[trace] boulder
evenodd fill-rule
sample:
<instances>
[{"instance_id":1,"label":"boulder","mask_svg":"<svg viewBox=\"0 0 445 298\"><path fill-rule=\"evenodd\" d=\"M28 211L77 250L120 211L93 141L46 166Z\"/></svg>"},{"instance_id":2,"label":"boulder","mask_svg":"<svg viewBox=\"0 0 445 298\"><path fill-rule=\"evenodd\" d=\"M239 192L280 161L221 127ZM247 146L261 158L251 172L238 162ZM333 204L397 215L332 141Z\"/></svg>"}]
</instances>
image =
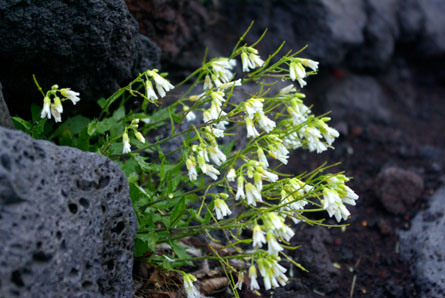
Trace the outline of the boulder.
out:
<instances>
[{"instance_id":1,"label":"boulder","mask_svg":"<svg viewBox=\"0 0 445 298\"><path fill-rule=\"evenodd\" d=\"M400 231L400 254L408 263L412 264L412 268L418 284L420 288L420 297L443 297L445 294L445 283L444 268L445 252L443 248L445 247L445 187L442 187L429 199L429 208L418 213L411 223L411 229L407 231Z\"/></svg>"},{"instance_id":2,"label":"boulder","mask_svg":"<svg viewBox=\"0 0 445 298\"><path fill-rule=\"evenodd\" d=\"M2 86L0 82L0 126L2 126L8 128L14 128L14 126L11 120L8 108L5 101L4 100L2 90Z\"/></svg>"},{"instance_id":3,"label":"boulder","mask_svg":"<svg viewBox=\"0 0 445 298\"><path fill-rule=\"evenodd\" d=\"M137 23L130 14L124 2L119 0L64 1L60 0L46 1L13 0L0 2L0 63L0 80L3 84L5 97L12 114L30 112L30 102L41 104L42 98L33 82L32 75L34 73L44 90L48 90L54 83L62 87L69 87L80 93L81 101L76 107L91 112L96 105L92 103L102 96L108 96L146 69L158 67L160 52L156 45L139 33Z\"/></svg>"},{"instance_id":4,"label":"boulder","mask_svg":"<svg viewBox=\"0 0 445 298\"><path fill-rule=\"evenodd\" d=\"M391 167L383 170L378 176L376 186L377 197L387 211L394 214L403 214L411 207L420 196L424 187L424 183L422 178L414 172L395 167Z\"/></svg>"},{"instance_id":5,"label":"boulder","mask_svg":"<svg viewBox=\"0 0 445 298\"><path fill-rule=\"evenodd\" d=\"M136 233L136 218L130 201L128 187L125 176L119 168L103 156L93 153L87 153L73 148L57 146L47 141L35 140L21 132L0 127L0 243L0 297L133 297L133 284L132 275L134 240Z\"/></svg>"}]
</instances>

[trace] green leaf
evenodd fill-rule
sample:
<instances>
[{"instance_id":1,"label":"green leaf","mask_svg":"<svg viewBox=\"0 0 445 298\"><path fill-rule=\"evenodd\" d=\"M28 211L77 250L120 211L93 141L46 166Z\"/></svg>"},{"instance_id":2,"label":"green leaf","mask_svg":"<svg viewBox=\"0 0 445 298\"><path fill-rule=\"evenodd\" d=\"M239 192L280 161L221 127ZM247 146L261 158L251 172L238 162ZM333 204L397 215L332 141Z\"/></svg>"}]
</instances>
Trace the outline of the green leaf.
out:
<instances>
[{"instance_id":1,"label":"green leaf","mask_svg":"<svg viewBox=\"0 0 445 298\"><path fill-rule=\"evenodd\" d=\"M106 101L107 101L106 99L102 97L103 98L100 98L97 102L99 106L103 109L106 105Z\"/></svg>"},{"instance_id":2,"label":"green leaf","mask_svg":"<svg viewBox=\"0 0 445 298\"><path fill-rule=\"evenodd\" d=\"M33 103L32 105L31 103L31 114L32 118L31 118L33 122L39 121L41 119L41 115L42 107Z\"/></svg>"},{"instance_id":3,"label":"green leaf","mask_svg":"<svg viewBox=\"0 0 445 298\"><path fill-rule=\"evenodd\" d=\"M172 248L172 249L179 259L187 259L191 258L191 256L185 252L186 248L182 246L177 242L179 241L170 241L169 243ZM188 262L184 262L188 265L193 265L191 261L186 261Z\"/></svg>"},{"instance_id":4,"label":"green leaf","mask_svg":"<svg viewBox=\"0 0 445 298\"><path fill-rule=\"evenodd\" d=\"M181 197L175 206L170 216L170 226L174 224L179 218L183 213L183 212L186 207L185 198L183 197Z\"/></svg>"},{"instance_id":5,"label":"green leaf","mask_svg":"<svg viewBox=\"0 0 445 298\"><path fill-rule=\"evenodd\" d=\"M120 120L126 116L125 107L123 106L119 107L113 114L112 119L114 119L116 121Z\"/></svg>"},{"instance_id":6,"label":"green leaf","mask_svg":"<svg viewBox=\"0 0 445 298\"><path fill-rule=\"evenodd\" d=\"M158 238L157 239L158 234L156 233L146 233L142 234L138 234L135 241L135 257L141 256L145 254L148 251L154 251Z\"/></svg>"},{"instance_id":7,"label":"green leaf","mask_svg":"<svg viewBox=\"0 0 445 298\"><path fill-rule=\"evenodd\" d=\"M12 120L15 127L16 128L23 131L24 132L30 135L31 123L17 116L15 117L11 117Z\"/></svg>"}]
</instances>

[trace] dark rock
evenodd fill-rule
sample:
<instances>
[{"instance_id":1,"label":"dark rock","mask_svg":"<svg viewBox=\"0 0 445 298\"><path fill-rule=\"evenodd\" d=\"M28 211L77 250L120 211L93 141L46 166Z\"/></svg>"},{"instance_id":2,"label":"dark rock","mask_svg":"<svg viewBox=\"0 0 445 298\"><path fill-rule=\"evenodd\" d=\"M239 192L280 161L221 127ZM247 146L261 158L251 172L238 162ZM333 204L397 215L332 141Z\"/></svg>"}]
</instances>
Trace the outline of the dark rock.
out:
<instances>
[{"instance_id":1,"label":"dark rock","mask_svg":"<svg viewBox=\"0 0 445 298\"><path fill-rule=\"evenodd\" d=\"M255 40L254 36L259 36L268 27L267 43L259 44L265 54L270 54L284 41L286 41L286 48L297 50L308 44L309 48L302 55L318 60L324 65L337 65L342 61L349 49L364 42L363 32L366 22L366 17L363 2L355 0L341 0L337 1L323 0L299 1L254 1L237 1L235 5L232 1L222 1L220 9L221 13L228 18L221 22L237 24L237 28L245 29L253 19L256 23L247 39Z\"/></svg>"},{"instance_id":2,"label":"dark rock","mask_svg":"<svg viewBox=\"0 0 445 298\"><path fill-rule=\"evenodd\" d=\"M409 0L405 1L401 1L402 5L399 15L402 41L414 42L422 56L429 57L436 57L445 54L445 2L440 0Z\"/></svg>"},{"instance_id":3,"label":"dark rock","mask_svg":"<svg viewBox=\"0 0 445 298\"><path fill-rule=\"evenodd\" d=\"M198 42L199 38L206 28L208 16L206 11L199 0L172 0L174 1L158 0L143 1L135 0L126 0L129 10L139 23L141 33L148 36L152 40L162 49L162 60L166 62L177 59L184 48ZM195 55L201 62L202 58L195 51ZM187 63L187 61L177 60L178 63Z\"/></svg>"},{"instance_id":4,"label":"dark rock","mask_svg":"<svg viewBox=\"0 0 445 298\"><path fill-rule=\"evenodd\" d=\"M17 0L0 2L0 66L0 78L4 87L4 94L12 114L28 112L31 101L41 104L42 97L33 83L32 74L36 75L44 90L48 90L54 83L62 87L69 87L80 93L81 100L76 107L89 111L97 105L90 103L104 96L108 96L146 69L158 66L160 53L158 48L146 37L138 33L138 25L129 12L124 2L119 0L63 1L36 1Z\"/></svg>"},{"instance_id":5,"label":"dark rock","mask_svg":"<svg viewBox=\"0 0 445 298\"><path fill-rule=\"evenodd\" d=\"M364 0L367 17L367 22L364 31L364 43L360 44L357 49L351 50L347 62L353 69L364 70L384 70L388 65L394 52L395 44L399 34L399 29L397 17L397 10L400 5L399 0L388 0L384 1L376 0Z\"/></svg>"},{"instance_id":6,"label":"dark rock","mask_svg":"<svg viewBox=\"0 0 445 298\"><path fill-rule=\"evenodd\" d=\"M19 131L0 128L0 243L0 297L133 297L133 284L132 275L134 239L136 235L136 219L130 200L125 176L115 165L103 156L93 153L86 153L69 147L60 147L45 141L37 141Z\"/></svg>"},{"instance_id":7,"label":"dark rock","mask_svg":"<svg viewBox=\"0 0 445 298\"><path fill-rule=\"evenodd\" d=\"M424 185L423 179L414 172L394 167L391 167L383 170L378 176L376 187L376 191L378 198L388 212L395 214L402 214L410 208L422 193Z\"/></svg>"},{"instance_id":8,"label":"dark rock","mask_svg":"<svg viewBox=\"0 0 445 298\"><path fill-rule=\"evenodd\" d=\"M326 247L325 243L333 242L329 233L324 227L313 227L297 231L293 238L295 242L293 245L303 245L298 249L293 252L293 259L304 267L309 271L308 276L311 280L307 281L302 279L303 284L310 282L309 286L323 293L327 294L337 290L339 286L338 282L338 278L340 278L340 273L333 265ZM307 276L303 273L298 269L296 269L296 277Z\"/></svg>"},{"instance_id":9,"label":"dark rock","mask_svg":"<svg viewBox=\"0 0 445 298\"><path fill-rule=\"evenodd\" d=\"M2 86L0 82L0 126L2 126L8 128L14 128L14 126L11 120L8 108L5 101L4 100L2 90Z\"/></svg>"},{"instance_id":10,"label":"dark rock","mask_svg":"<svg viewBox=\"0 0 445 298\"><path fill-rule=\"evenodd\" d=\"M386 122L390 122L390 114L386 106L387 98L377 81L371 77L367 76L349 75L337 83L332 85L326 92L321 101L325 106L325 111L332 110L332 119L339 120L350 117L358 122L355 123L368 123L370 120Z\"/></svg>"},{"instance_id":11,"label":"dark rock","mask_svg":"<svg viewBox=\"0 0 445 298\"><path fill-rule=\"evenodd\" d=\"M411 223L411 229L408 231L402 231L399 233L400 237L400 254L408 263L412 264L413 271L421 290L420 297L443 297L445 294L445 277L444 272L445 252L443 248L445 247L445 187L442 187L429 199L430 205L427 210L422 211L418 213Z\"/></svg>"}]
</instances>

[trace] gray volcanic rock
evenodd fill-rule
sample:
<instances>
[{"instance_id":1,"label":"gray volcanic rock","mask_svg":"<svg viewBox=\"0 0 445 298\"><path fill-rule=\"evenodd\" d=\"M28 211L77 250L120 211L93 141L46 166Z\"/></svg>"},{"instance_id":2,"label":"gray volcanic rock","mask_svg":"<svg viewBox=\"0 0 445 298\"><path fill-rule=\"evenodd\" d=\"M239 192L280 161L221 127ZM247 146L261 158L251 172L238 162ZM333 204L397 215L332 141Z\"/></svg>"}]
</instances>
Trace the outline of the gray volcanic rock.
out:
<instances>
[{"instance_id":1,"label":"gray volcanic rock","mask_svg":"<svg viewBox=\"0 0 445 298\"><path fill-rule=\"evenodd\" d=\"M0 82L0 126L2 126L8 128L14 128L14 126L11 120L8 108L5 101L4 100L2 90L2 86Z\"/></svg>"},{"instance_id":2,"label":"gray volcanic rock","mask_svg":"<svg viewBox=\"0 0 445 298\"><path fill-rule=\"evenodd\" d=\"M28 112L31 100L40 103L42 99L32 80L32 74L35 74L44 90L48 90L54 83L62 87L69 87L80 93L81 101L78 108L89 111L97 105L91 103L103 96L107 96L148 68L158 67L160 51L148 38L138 33L138 25L129 12L124 1L117 0L65 1L41 1L12 0L0 2L0 66L0 80L3 84L5 97L8 101L11 113Z\"/></svg>"},{"instance_id":3,"label":"gray volcanic rock","mask_svg":"<svg viewBox=\"0 0 445 298\"><path fill-rule=\"evenodd\" d=\"M390 114L388 108L386 107L387 97L378 83L374 78L368 76L348 75L336 84L332 84L332 87L326 91L325 99L321 101L325 104L325 111L332 110L332 117L334 121L338 121L347 116L353 117L360 123L365 122L371 119L374 120L386 122L390 121Z\"/></svg>"},{"instance_id":4,"label":"gray volcanic rock","mask_svg":"<svg viewBox=\"0 0 445 298\"><path fill-rule=\"evenodd\" d=\"M418 213L411 223L411 229L408 231L402 231L399 233L400 237L400 255L411 264L416 278L421 291L420 297L444 297L445 293L445 277L444 273L445 267L445 203L445 187L441 187L430 199L430 205L428 209Z\"/></svg>"},{"instance_id":5,"label":"gray volcanic rock","mask_svg":"<svg viewBox=\"0 0 445 298\"><path fill-rule=\"evenodd\" d=\"M73 148L57 146L46 141L35 140L21 132L0 128L0 297L133 297L133 284L132 275L134 240L136 233L136 219L130 200L125 176L113 163L101 155L83 152Z\"/></svg>"}]
</instances>

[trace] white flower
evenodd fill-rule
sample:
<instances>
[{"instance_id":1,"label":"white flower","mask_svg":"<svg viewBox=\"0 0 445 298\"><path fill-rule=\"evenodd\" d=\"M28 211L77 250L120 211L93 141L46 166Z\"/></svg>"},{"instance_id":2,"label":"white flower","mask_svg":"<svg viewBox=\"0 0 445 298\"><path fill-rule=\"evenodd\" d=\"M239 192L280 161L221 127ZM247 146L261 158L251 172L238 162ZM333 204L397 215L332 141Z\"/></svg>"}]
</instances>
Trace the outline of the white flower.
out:
<instances>
[{"instance_id":1,"label":"white flower","mask_svg":"<svg viewBox=\"0 0 445 298\"><path fill-rule=\"evenodd\" d=\"M289 85L285 87L280 90L278 98L283 98L290 94L291 93L295 92L297 91L294 85L292 84Z\"/></svg>"},{"instance_id":2,"label":"white flower","mask_svg":"<svg viewBox=\"0 0 445 298\"><path fill-rule=\"evenodd\" d=\"M289 71L290 77L293 81L297 80L299 83L301 88L302 88L307 84L303 79L306 77L306 73L302 65L293 61L293 62L290 63Z\"/></svg>"},{"instance_id":3,"label":"white flower","mask_svg":"<svg viewBox=\"0 0 445 298\"><path fill-rule=\"evenodd\" d=\"M265 181L266 180L270 182L276 182L278 180L279 176L275 174L265 170L262 168L257 168L257 173L261 173L261 174Z\"/></svg>"},{"instance_id":4,"label":"white flower","mask_svg":"<svg viewBox=\"0 0 445 298\"><path fill-rule=\"evenodd\" d=\"M236 172L235 169L231 168L228 172L226 178L227 176L227 180L230 182L236 181L235 180L236 176Z\"/></svg>"},{"instance_id":5,"label":"white flower","mask_svg":"<svg viewBox=\"0 0 445 298\"><path fill-rule=\"evenodd\" d=\"M305 137L307 141L307 145L310 151L315 151L318 153L320 153L326 150L327 150L327 146L322 142L320 140L321 136L322 136L320 131L315 127L311 126L302 129L302 133Z\"/></svg>"},{"instance_id":6,"label":"white flower","mask_svg":"<svg viewBox=\"0 0 445 298\"><path fill-rule=\"evenodd\" d=\"M249 60L248 56L246 52L242 52L241 54L242 68L243 72L248 72L249 70Z\"/></svg>"},{"instance_id":7,"label":"white flower","mask_svg":"<svg viewBox=\"0 0 445 298\"><path fill-rule=\"evenodd\" d=\"M226 216L232 214L232 213L224 200L219 199L215 199L214 204L214 211L216 212L216 216L218 220L220 220L224 218Z\"/></svg>"},{"instance_id":8,"label":"white flower","mask_svg":"<svg viewBox=\"0 0 445 298\"><path fill-rule=\"evenodd\" d=\"M195 116L194 112L190 111L188 111L185 118L186 120L186 121L190 122L195 120L196 118L196 114Z\"/></svg>"},{"instance_id":9,"label":"white flower","mask_svg":"<svg viewBox=\"0 0 445 298\"><path fill-rule=\"evenodd\" d=\"M269 164L262 148L258 148L257 153L259 161L262 163L262 167L264 168L268 168L269 166Z\"/></svg>"},{"instance_id":10,"label":"white flower","mask_svg":"<svg viewBox=\"0 0 445 298\"><path fill-rule=\"evenodd\" d=\"M218 166L220 166L225 160L226 162L226 157L223 152L221 152L219 148L216 145L215 147L209 146L208 149L210 157L214 163Z\"/></svg>"},{"instance_id":11,"label":"white flower","mask_svg":"<svg viewBox=\"0 0 445 298\"><path fill-rule=\"evenodd\" d=\"M265 116L263 112L257 112L256 114L258 121L258 122L263 129L267 132L268 132L272 131L275 128L276 124L275 122L271 120L266 116Z\"/></svg>"},{"instance_id":12,"label":"white flower","mask_svg":"<svg viewBox=\"0 0 445 298\"><path fill-rule=\"evenodd\" d=\"M319 63L319 62L309 59L306 59L302 58L304 59L300 59L301 63L306 66L310 68L314 71L317 71Z\"/></svg>"},{"instance_id":13,"label":"white flower","mask_svg":"<svg viewBox=\"0 0 445 298\"><path fill-rule=\"evenodd\" d=\"M201 167L202 172L210 177L214 180L217 180L220 173L220 172L211 165L205 163L203 167Z\"/></svg>"},{"instance_id":14,"label":"white flower","mask_svg":"<svg viewBox=\"0 0 445 298\"><path fill-rule=\"evenodd\" d=\"M173 89L174 87L173 85L169 83L169 81L165 79L157 73L159 71L156 69L154 69L150 71L147 71L147 74L154 79L158 93L161 98L165 96L167 92Z\"/></svg>"},{"instance_id":15,"label":"white flower","mask_svg":"<svg viewBox=\"0 0 445 298\"><path fill-rule=\"evenodd\" d=\"M63 97L67 98L72 101L72 102L75 106L77 102L80 101L79 95L81 95L77 92L72 91L70 88L64 88L59 90Z\"/></svg>"},{"instance_id":16,"label":"white flower","mask_svg":"<svg viewBox=\"0 0 445 298\"><path fill-rule=\"evenodd\" d=\"M335 216L337 222L340 222L342 218L346 220L350 214L348 210L347 210L337 192L326 187L323 191L323 209L325 209L328 213L330 217Z\"/></svg>"},{"instance_id":17,"label":"white flower","mask_svg":"<svg viewBox=\"0 0 445 298\"><path fill-rule=\"evenodd\" d=\"M221 106L225 101L224 96L225 94L221 91L215 91L217 92L213 92L209 95L211 96L212 100L217 106L221 107Z\"/></svg>"},{"instance_id":18,"label":"white flower","mask_svg":"<svg viewBox=\"0 0 445 298\"><path fill-rule=\"evenodd\" d=\"M239 176L237 180L237 192L235 198L237 200L241 199L240 198L244 199L245 198L244 187L244 178L243 176Z\"/></svg>"},{"instance_id":19,"label":"white flower","mask_svg":"<svg viewBox=\"0 0 445 298\"><path fill-rule=\"evenodd\" d=\"M279 229L278 228L277 232L284 240L288 241L293 237L295 233L292 229L285 225L284 225Z\"/></svg>"},{"instance_id":20,"label":"white flower","mask_svg":"<svg viewBox=\"0 0 445 298\"><path fill-rule=\"evenodd\" d=\"M242 85L241 80L242 79L237 79L239 80L228 82L223 84L218 87L219 89L224 90L231 88L234 86L237 87L235 86L240 86Z\"/></svg>"},{"instance_id":21,"label":"white flower","mask_svg":"<svg viewBox=\"0 0 445 298\"><path fill-rule=\"evenodd\" d=\"M204 90L208 90L212 88L213 86L209 75L207 74L205 77L203 88Z\"/></svg>"},{"instance_id":22,"label":"white flower","mask_svg":"<svg viewBox=\"0 0 445 298\"><path fill-rule=\"evenodd\" d=\"M271 232L267 232L266 237L268 245L268 254L271 255L278 255L279 252L283 250L283 248L277 241L275 235Z\"/></svg>"},{"instance_id":23,"label":"white flower","mask_svg":"<svg viewBox=\"0 0 445 298\"><path fill-rule=\"evenodd\" d=\"M60 114L63 109L60 103L60 98L59 100L59 105L54 104L56 103L51 104L51 113L54 118L55 122L61 122L61 114Z\"/></svg>"},{"instance_id":24,"label":"white flower","mask_svg":"<svg viewBox=\"0 0 445 298\"><path fill-rule=\"evenodd\" d=\"M44 100L44 104L41 113L41 118L46 118L51 119L51 99L47 96L45 96Z\"/></svg>"},{"instance_id":25,"label":"white flower","mask_svg":"<svg viewBox=\"0 0 445 298\"><path fill-rule=\"evenodd\" d=\"M258 283L256 277L257 279L257 274L256 267L252 265L249 269L249 277L251 281L250 284L250 289L251 291L255 290L260 289L260 287Z\"/></svg>"},{"instance_id":26,"label":"white flower","mask_svg":"<svg viewBox=\"0 0 445 298\"><path fill-rule=\"evenodd\" d=\"M273 287L277 287L279 286L278 282L283 286L286 284L287 278L285 275L286 269L277 263L281 259L277 256L273 255L268 255L267 257L258 259L257 263L259 267L260 272L264 279L265 289L268 290Z\"/></svg>"},{"instance_id":27,"label":"white flower","mask_svg":"<svg viewBox=\"0 0 445 298\"><path fill-rule=\"evenodd\" d=\"M287 164L289 156L288 157L289 152L284 146L284 145L276 141L274 145L270 144L268 146L269 151L269 155L278 160L284 164Z\"/></svg>"},{"instance_id":28,"label":"white flower","mask_svg":"<svg viewBox=\"0 0 445 298\"><path fill-rule=\"evenodd\" d=\"M356 205L356 202L355 202L359 197L352 189L345 185L344 186L345 191L346 189L346 194L343 196L341 198L343 202L354 206Z\"/></svg>"},{"instance_id":29,"label":"white flower","mask_svg":"<svg viewBox=\"0 0 445 298\"><path fill-rule=\"evenodd\" d=\"M152 101L156 101L158 98L154 91L153 86L150 80L146 80L145 84L146 90L146 95L147 99Z\"/></svg>"},{"instance_id":30,"label":"white flower","mask_svg":"<svg viewBox=\"0 0 445 298\"><path fill-rule=\"evenodd\" d=\"M197 176L196 163L194 159L195 158L190 158L186 160L186 166L188 170L188 174L190 181L193 181L197 179Z\"/></svg>"},{"instance_id":31,"label":"white flower","mask_svg":"<svg viewBox=\"0 0 445 298\"><path fill-rule=\"evenodd\" d=\"M259 136L260 135L258 131L257 131L255 127L252 119L248 117L245 117L245 121L247 130L247 136L248 138L251 137L255 138Z\"/></svg>"},{"instance_id":32,"label":"white flower","mask_svg":"<svg viewBox=\"0 0 445 298\"><path fill-rule=\"evenodd\" d=\"M339 137L339 132L333 128L328 126L324 121L320 121L318 122L320 131L323 136L328 144L331 145L335 140L335 138Z\"/></svg>"},{"instance_id":33,"label":"white flower","mask_svg":"<svg viewBox=\"0 0 445 298\"><path fill-rule=\"evenodd\" d=\"M245 104L245 109L249 117L249 118L253 119L256 112L262 113L263 111L263 103L261 103L265 100L262 98L251 98L247 100Z\"/></svg>"},{"instance_id":34,"label":"white flower","mask_svg":"<svg viewBox=\"0 0 445 298\"><path fill-rule=\"evenodd\" d=\"M244 272L240 272L238 275L238 280L236 284L235 283L235 288L239 290L242 290L242 285L244 281Z\"/></svg>"},{"instance_id":35,"label":"white flower","mask_svg":"<svg viewBox=\"0 0 445 298\"><path fill-rule=\"evenodd\" d=\"M200 293L192 283L196 281L196 277L195 277L191 274L183 273L184 286L187 296L187 298L200 298Z\"/></svg>"},{"instance_id":36,"label":"white flower","mask_svg":"<svg viewBox=\"0 0 445 298\"><path fill-rule=\"evenodd\" d=\"M241 57L243 68L243 72L247 72L251 69L255 69L256 67L260 67L264 65L264 61L259 57L258 52L257 50L251 47L245 47L246 50L242 52Z\"/></svg>"},{"instance_id":37,"label":"white flower","mask_svg":"<svg viewBox=\"0 0 445 298\"><path fill-rule=\"evenodd\" d=\"M256 248L261 248L264 242L264 245L266 242L265 233L266 232L262 231L261 226L257 225L256 224L253 228L253 247Z\"/></svg>"},{"instance_id":38,"label":"white flower","mask_svg":"<svg viewBox=\"0 0 445 298\"><path fill-rule=\"evenodd\" d=\"M246 184L245 188L247 200L247 203L250 205L256 206L256 202L262 202L262 199L260 191L251 183L250 182Z\"/></svg>"},{"instance_id":39,"label":"white flower","mask_svg":"<svg viewBox=\"0 0 445 298\"><path fill-rule=\"evenodd\" d=\"M215 128L211 127L210 130L211 128L211 133L217 138L223 138L224 136L224 131L223 129Z\"/></svg>"},{"instance_id":40,"label":"white flower","mask_svg":"<svg viewBox=\"0 0 445 298\"><path fill-rule=\"evenodd\" d=\"M122 153L125 154L131 152L131 146L129 140L128 134L125 132L122 137L123 139L123 149Z\"/></svg>"},{"instance_id":41,"label":"white flower","mask_svg":"<svg viewBox=\"0 0 445 298\"><path fill-rule=\"evenodd\" d=\"M137 131L135 132L135 136L141 143L145 143L145 139L141 133Z\"/></svg>"}]
</instances>

